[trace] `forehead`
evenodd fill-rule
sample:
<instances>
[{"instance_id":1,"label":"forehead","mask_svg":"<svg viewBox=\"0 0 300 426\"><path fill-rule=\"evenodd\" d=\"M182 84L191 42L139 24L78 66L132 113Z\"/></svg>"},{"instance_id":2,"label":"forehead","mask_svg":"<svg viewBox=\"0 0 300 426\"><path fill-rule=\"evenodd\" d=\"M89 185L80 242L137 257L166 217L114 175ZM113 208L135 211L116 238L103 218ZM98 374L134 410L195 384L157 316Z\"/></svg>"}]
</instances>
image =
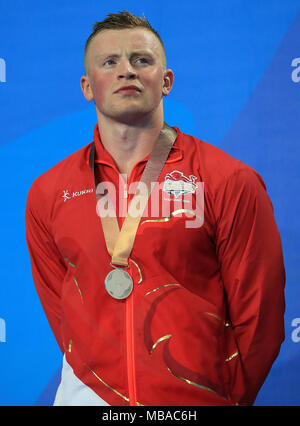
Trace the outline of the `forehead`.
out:
<instances>
[{"instance_id":1,"label":"forehead","mask_svg":"<svg viewBox=\"0 0 300 426\"><path fill-rule=\"evenodd\" d=\"M147 50L152 52L156 56L163 57L163 50L159 39L150 31L144 28L136 28L132 29L103 30L92 39L88 51L88 56L109 55L112 53L117 53L122 50Z\"/></svg>"}]
</instances>

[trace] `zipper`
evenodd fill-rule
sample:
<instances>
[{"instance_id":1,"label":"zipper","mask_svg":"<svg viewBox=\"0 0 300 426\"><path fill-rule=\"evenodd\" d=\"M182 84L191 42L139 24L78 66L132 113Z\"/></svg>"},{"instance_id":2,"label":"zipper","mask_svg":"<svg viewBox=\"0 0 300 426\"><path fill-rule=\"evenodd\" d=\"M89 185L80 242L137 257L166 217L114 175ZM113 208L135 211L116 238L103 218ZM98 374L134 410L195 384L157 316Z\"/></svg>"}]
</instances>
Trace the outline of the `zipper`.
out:
<instances>
[{"instance_id":1,"label":"zipper","mask_svg":"<svg viewBox=\"0 0 300 426\"><path fill-rule=\"evenodd\" d=\"M126 181L124 187L124 192L123 196L125 200L126 206L126 213L127 215L129 205L128 198L128 184ZM123 220L124 223L125 218L125 214Z\"/></svg>"},{"instance_id":2,"label":"zipper","mask_svg":"<svg viewBox=\"0 0 300 426\"><path fill-rule=\"evenodd\" d=\"M128 388L129 406L137 406L136 383L136 371L135 367L134 344L135 346L134 337L134 303L133 305L134 290L125 301L125 322L126 344L127 368ZM122 201L124 206L126 203L126 215L128 211L129 201L128 187L129 187L137 165L143 161L142 160L136 163L131 172L129 179L126 183L124 178L121 173L121 175L124 183L123 198L127 202ZM118 176L120 176L120 172L115 166L111 166L111 164L107 163L109 165L117 172ZM131 276L131 262L129 262L129 266L128 271ZM124 214L121 223L123 224L125 219L125 215Z\"/></svg>"},{"instance_id":3,"label":"zipper","mask_svg":"<svg viewBox=\"0 0 300 426\"><path fill-rule=\"evenodd\" d=\"M128 388L129 406L137 406L136 385L135 356L134 355L134 319L133 304L134 290L130 295L125 301L125 319L126 345L127 367ZM125 182L124 180L124 189L123 196L125 200L126 204L126 214L127 214L129 205L129 201L128 188L131 182L133 176L133 172L136 166L132 170L130 176L129 181ZM131 263L129 263L128 273L132 276ZM125 218L124 216L123 221L124 223Z\"/></svg>"},{"instance_id":4,"label":"zipper","mask_svg":"<svg viewBox=\"0 0 300 426\"><path fill-rule=\"evenodd\" d=\"M136 394L136 374L135 367L134 344L134 330L133 307L133 291L130 296L125 300L126 308L126 336L127 358L127 371L128 381L129 403L130 406L137 406L136 399L137 399Z\"/></svg>"}]
</instances>

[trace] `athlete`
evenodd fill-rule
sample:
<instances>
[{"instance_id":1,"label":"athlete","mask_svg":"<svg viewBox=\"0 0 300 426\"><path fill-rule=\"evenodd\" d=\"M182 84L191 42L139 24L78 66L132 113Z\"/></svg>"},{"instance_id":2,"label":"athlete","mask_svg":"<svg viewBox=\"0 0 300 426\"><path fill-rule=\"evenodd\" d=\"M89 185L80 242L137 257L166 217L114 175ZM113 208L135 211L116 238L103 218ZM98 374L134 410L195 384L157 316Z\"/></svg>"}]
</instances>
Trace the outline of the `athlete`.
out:
<instances>
[{"instance_id":1,"label":"athlete","mask_svg":"<svg viewBox=\"0 0 300 426\"><path fill-rule=\"evenodd\" d=\"M63 354L62 375L54 405L179 405L252 405L280 349L284 336L284 294L285 274L280 237L263 180L255 170L217 148L164 123L163 99L172 89L175 74L167 66L163 42L147 20L123 11L96 23L86 44L84 60L85 74L81 79L81 88L86 99L95 103L97 118L93 141L57 164L34 181L28 195L25 219L28 248L31 258L33 279L48 320Z\"/></svg>"}]
</instances>

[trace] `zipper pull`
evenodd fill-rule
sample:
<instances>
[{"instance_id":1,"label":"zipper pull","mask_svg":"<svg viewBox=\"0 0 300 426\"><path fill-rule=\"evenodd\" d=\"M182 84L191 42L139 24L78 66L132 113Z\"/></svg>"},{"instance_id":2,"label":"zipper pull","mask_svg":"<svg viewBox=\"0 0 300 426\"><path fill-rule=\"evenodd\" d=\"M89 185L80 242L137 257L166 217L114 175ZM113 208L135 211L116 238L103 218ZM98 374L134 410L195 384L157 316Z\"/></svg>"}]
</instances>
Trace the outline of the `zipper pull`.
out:
<instances>
[{"instance_id":1,"label":"zipper pull","mask_svg":"<svg viewBox=\"0 0 300 426\"><path fill-rule=\"evenodd\" d=\"M123 185L123 198L126 199L128 198L128 192L127 175L125 174L120 174L119 183L120 190Z\"/></svg>"},{"instance_id":2,"label":"zipper pull","mask_svg":"<svg viewBox=\"0 0 300 426\"><path fill-rule=\"evenodd\" d=\"M125 183L124 190L124 199L127 199L128 197L128 187L127 183Z\"/></svg>"}]
</instances>

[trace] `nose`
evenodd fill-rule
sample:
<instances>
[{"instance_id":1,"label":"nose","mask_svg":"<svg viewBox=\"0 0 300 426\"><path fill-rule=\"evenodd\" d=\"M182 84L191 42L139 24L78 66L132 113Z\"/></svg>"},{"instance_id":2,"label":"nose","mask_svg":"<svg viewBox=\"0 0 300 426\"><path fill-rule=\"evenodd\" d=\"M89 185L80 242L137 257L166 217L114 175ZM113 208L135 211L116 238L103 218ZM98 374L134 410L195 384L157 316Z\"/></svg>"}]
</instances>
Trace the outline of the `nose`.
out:
<instances>
[{"instance_id":1,"label":"nose","mask_svg":"<svg viewBox=\"0 0 300 426\"><path fill-rule=\"evenodd\" d=\"M136 78L136 73L131 63L127 60L123 60L120 64L119 68L119 72L118 77L120 79L124 78L127 79L132 79Z\"/></svg>"}]
</instances>

